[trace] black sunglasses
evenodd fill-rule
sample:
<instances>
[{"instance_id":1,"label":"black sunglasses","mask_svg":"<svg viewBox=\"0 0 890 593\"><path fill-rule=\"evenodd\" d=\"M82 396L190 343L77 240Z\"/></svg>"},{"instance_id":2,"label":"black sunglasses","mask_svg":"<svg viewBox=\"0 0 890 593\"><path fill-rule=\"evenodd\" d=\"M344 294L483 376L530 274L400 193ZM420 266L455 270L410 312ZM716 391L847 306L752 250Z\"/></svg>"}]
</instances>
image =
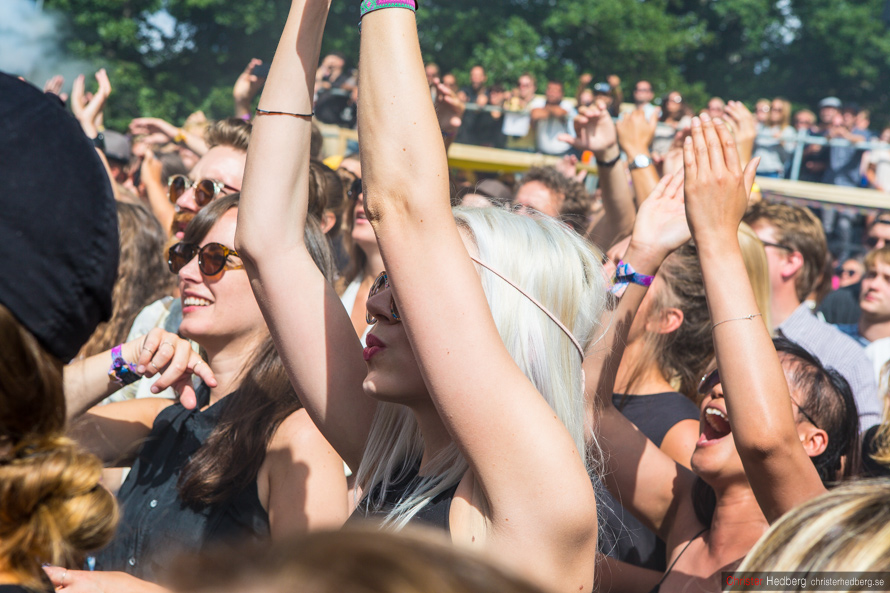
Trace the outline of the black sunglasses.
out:
<instances>
[{"instance_id":1,"label":"black sunglasses","mask_svg":"<svg viewBox=\"0 0 890 593\"><path fill-rule=\"evenodd\" d=\"M359 196L362 192L362 182L361 178L356 178L352 183L347 191L347 195L349 199L353 200L357 200Z\"/></svg>"},{"instance_id":2,"label":"black sunglasses","mask_svg":"<svg viewBox=\"0 0 890 593\"><path fill-rule=\"evenodd\" d=\"M229 256L239 257L237 252L219 243L209 243L201 247L191 243L180 242L171 247L168 251L168 265L171 272L177 275L197 254L199 268L202 274L209 276L214 276L218 274L226 267ZM230 270L243 269L244 265L229 265Z\"/></svg>"},{"instance_id":3,"label":"black sunglasses","mask_svg":"<svg viewBox=\"0 0 890 593\"><path fill-rule=\"evenodd\" d=\"M703 377L699 385L698 390L698 395L706 395L711 392L715 386L721 383L718 369L714 369ZM819 426L800 404L798 404L792 397L791 400L797 407L800 412L814 427L819 428Z\"/></svg>"}]
</instances>

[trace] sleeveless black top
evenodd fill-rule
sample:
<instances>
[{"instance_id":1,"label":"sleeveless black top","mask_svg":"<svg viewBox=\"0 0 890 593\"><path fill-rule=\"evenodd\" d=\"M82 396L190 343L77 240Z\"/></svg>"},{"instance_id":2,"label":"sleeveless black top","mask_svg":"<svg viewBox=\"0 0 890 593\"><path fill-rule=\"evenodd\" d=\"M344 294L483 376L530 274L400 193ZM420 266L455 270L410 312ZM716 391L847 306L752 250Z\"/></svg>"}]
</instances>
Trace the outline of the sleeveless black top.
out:
<instances>
[{"instance_id":1,"label":"sleeveless black top","mask_svg":"<svg viewBox=\"0 0 890 593\"><path fill-rule=\"evenodd\" d=\"M381 522L387 515L407 494L411 493L422 479L418 476L419 466L406 471L402 478L391 484L381 505L373 506L370 501L380 492L380 485L375 486L371 496L364 497L347 521L345 525L356 525L366 521ZM459 484L455 484L433 498L410 519L409 524L418 524L450 531L450 523L449 518L451 504Z\"/></svg>"},{"instance_id":2,"label":"sleeveless black top","mask_svg":"<svg viewBox=\"0 0 890 593\"><path fill-rule=\"evenodd\" d=\"M209 403L209 391L205 388L198 391L198 408L189 411L177 403L166 408L157 416L149 436L139 453L118 495L121 511L121 520L114 540L105 548L95 555L95 569L124 571L141 579L155 582L172 561L183 552L196 552L211 544L215 546L229 542L242 545L245 541L267 540L270 535L268 515L259 502L256 481L225 503L195 507L188 506L180 499L177 483L181 471L189 459L202 445L218 422L225 403L238 392L232 393L204 411L199 410Z\"/></svg>"}]
</instances>

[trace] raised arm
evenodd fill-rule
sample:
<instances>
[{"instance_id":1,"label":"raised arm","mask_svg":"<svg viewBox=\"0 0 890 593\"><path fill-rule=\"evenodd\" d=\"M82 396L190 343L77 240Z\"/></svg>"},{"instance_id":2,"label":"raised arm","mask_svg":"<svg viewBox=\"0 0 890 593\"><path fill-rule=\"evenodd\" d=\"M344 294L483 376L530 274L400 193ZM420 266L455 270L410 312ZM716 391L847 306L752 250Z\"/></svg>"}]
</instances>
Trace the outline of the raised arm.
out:
<instances>
[{"instance_id":1,"label":"raised arm","mask_svg":"<svg viewBox=\"0 0 890 593\"><path fill-rule=\"evenodd\" d=\"M711 317L714 322L713 336L719 372L734 442L757 500L767 519L772 522L788 510L825 490L812 462L801 445L793 415L786 379L768 331L761 318L745 268L737 236L738 227L747 206L746 176L750 183L758 162L756 158L743 172L733 136L721 120L712 122L706 114L694 119L691 136L684 144L687 215L698 249Z\"/></svg>"},{"instance_id":2,"label":"raised arm","mask_svg":"<svg viewBox=\"0 0 890 593\"><path fill-rule=\"evenodd\" d=\"M449 203L448 173L444 145L425 77L413 12L399 7L373 11L363 18L360 62L359 131L366 210L374 226L404 330L392 326L389 316L374 332L386 338L405 331L440 420L469 463L487 511L486 549L525 574L558 590L588 591L592 588L596 537L595 501L590 482L573 439L538 392L512 360L496 328L480 280L455 223Z\"/></svg>"},{"instance_id":3,"label":"raised arm","mask_svg":"<svg viewBox=\"0 0 890 593\"><path fill-rule=\"evenodd\" d=\"M599 181L602 192L604 215L589 232L588 238L604 251L618 239L626 236L632 231L635 215L635 205L628 181L626 165L621 159L616 128L604 102L600 100L595 106L581 108L574 122L576 135L564 134L560 135L560 139L573 145L577 150L591 150L597 162Z\"/></svg>"},{"instance_id":4,"label":"raised arm","mask_svg":"<svg viewBox=\"0 0 890 593\"><path fill-rule=\"evenodd\" d=\"M675 524L684 528L674 536L689 537L700 528L690 506L693 475L665 454L613 406L611 398L615 377L626 342L627 334L647 288L630 282L608 321L604 322L609 329L603 339L589 350L584 364L590 421L606 459L604 482L617 499L646 525L671 544L675 540L670 535ZM664 259L675 249L687 241L690 235L685 218L682 189L683 177L665 176L641 206L637 216L631 241L623 258L639 274L654 276Z\"/></svg>"},{"instance_id":5,"label":"raised arm","mask_svg":"<svg viewBox=\"0 0 890 593\"><path fill-rule=\"evenodd\" d=\"M362 383L366 373L361 346L342 303L313 261L303 241L308 205L311 119L314 76L330 0L294 0L259 103L261 110L303 115L262 115L255 118L238 215L236 246L251 279L251 283L294 388L324 436L354 471L359 465L375 407L374 401L363 394Z\"/></svg>"}]
</instances>

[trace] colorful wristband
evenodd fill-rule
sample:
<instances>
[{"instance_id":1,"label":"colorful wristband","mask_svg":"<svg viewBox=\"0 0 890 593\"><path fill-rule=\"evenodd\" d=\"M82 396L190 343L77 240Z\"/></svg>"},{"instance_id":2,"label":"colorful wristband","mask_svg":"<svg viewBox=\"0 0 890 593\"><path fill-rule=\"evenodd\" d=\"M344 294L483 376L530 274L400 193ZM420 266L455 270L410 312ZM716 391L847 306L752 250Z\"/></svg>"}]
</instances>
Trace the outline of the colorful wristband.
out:
<instances>
[{"instance_id":1,"label":"colorful wristband","mask_svg":"<svg viewBox=\"0 0 890 593\"><path fill-rule=\"evenodd\" d=\"M402 8L410 10L414 13L417 9L417 0L362 0L360 7L360 19L359 26L361 29L361 19L367 14L374 11L385 8Z\"/></svg>"},{"instance_id":2,"label":"colorful wristband","mask_svg":"<svg viewBox=\"0 0 890 593\"><path fill-rule=\"evenodd\" d=\"M637 273L630 264L626 263L622 260L618 264L615 277L613 281L613 286L609 291L614 295L621 296L629 284L631 283L646 287L650 286L654 279L654 276L646 275Z\"/></svg>"},{"instance_id":3,"label":"colorful wristband","mask_svg":"<svg viewBox=\"0 0 890 593\"><path fill-rule=\"evenodd\" d=\"M141 377L136 371L136 365L125 361L122 355L122 344L119 344L111 350L112 363L108 373L109 377L122 386L128 385L138 381Z\"/></svg>"}]
</instances>

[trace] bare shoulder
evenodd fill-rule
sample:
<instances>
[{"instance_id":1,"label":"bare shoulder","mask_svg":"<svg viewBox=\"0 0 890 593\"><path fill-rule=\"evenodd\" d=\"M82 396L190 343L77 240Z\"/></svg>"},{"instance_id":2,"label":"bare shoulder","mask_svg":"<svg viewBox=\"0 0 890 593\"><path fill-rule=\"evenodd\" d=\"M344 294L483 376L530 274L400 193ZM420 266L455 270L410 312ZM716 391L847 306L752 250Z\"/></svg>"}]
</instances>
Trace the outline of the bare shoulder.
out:
<instances>
[{"instance_id":1,"label":"bare shoulder","mask_svg":"<svg viewBox=\"0 0 890 593\"><path fill-rule=\"evenodd\" d=\"M338 461L340 458L318 429L304 408L292 413L282 421L276 430L268 446L268 452L276 452L290 451L290 459L300 459L315 458L319 455L330 456Z\"/></svg>"}]
</instances>

